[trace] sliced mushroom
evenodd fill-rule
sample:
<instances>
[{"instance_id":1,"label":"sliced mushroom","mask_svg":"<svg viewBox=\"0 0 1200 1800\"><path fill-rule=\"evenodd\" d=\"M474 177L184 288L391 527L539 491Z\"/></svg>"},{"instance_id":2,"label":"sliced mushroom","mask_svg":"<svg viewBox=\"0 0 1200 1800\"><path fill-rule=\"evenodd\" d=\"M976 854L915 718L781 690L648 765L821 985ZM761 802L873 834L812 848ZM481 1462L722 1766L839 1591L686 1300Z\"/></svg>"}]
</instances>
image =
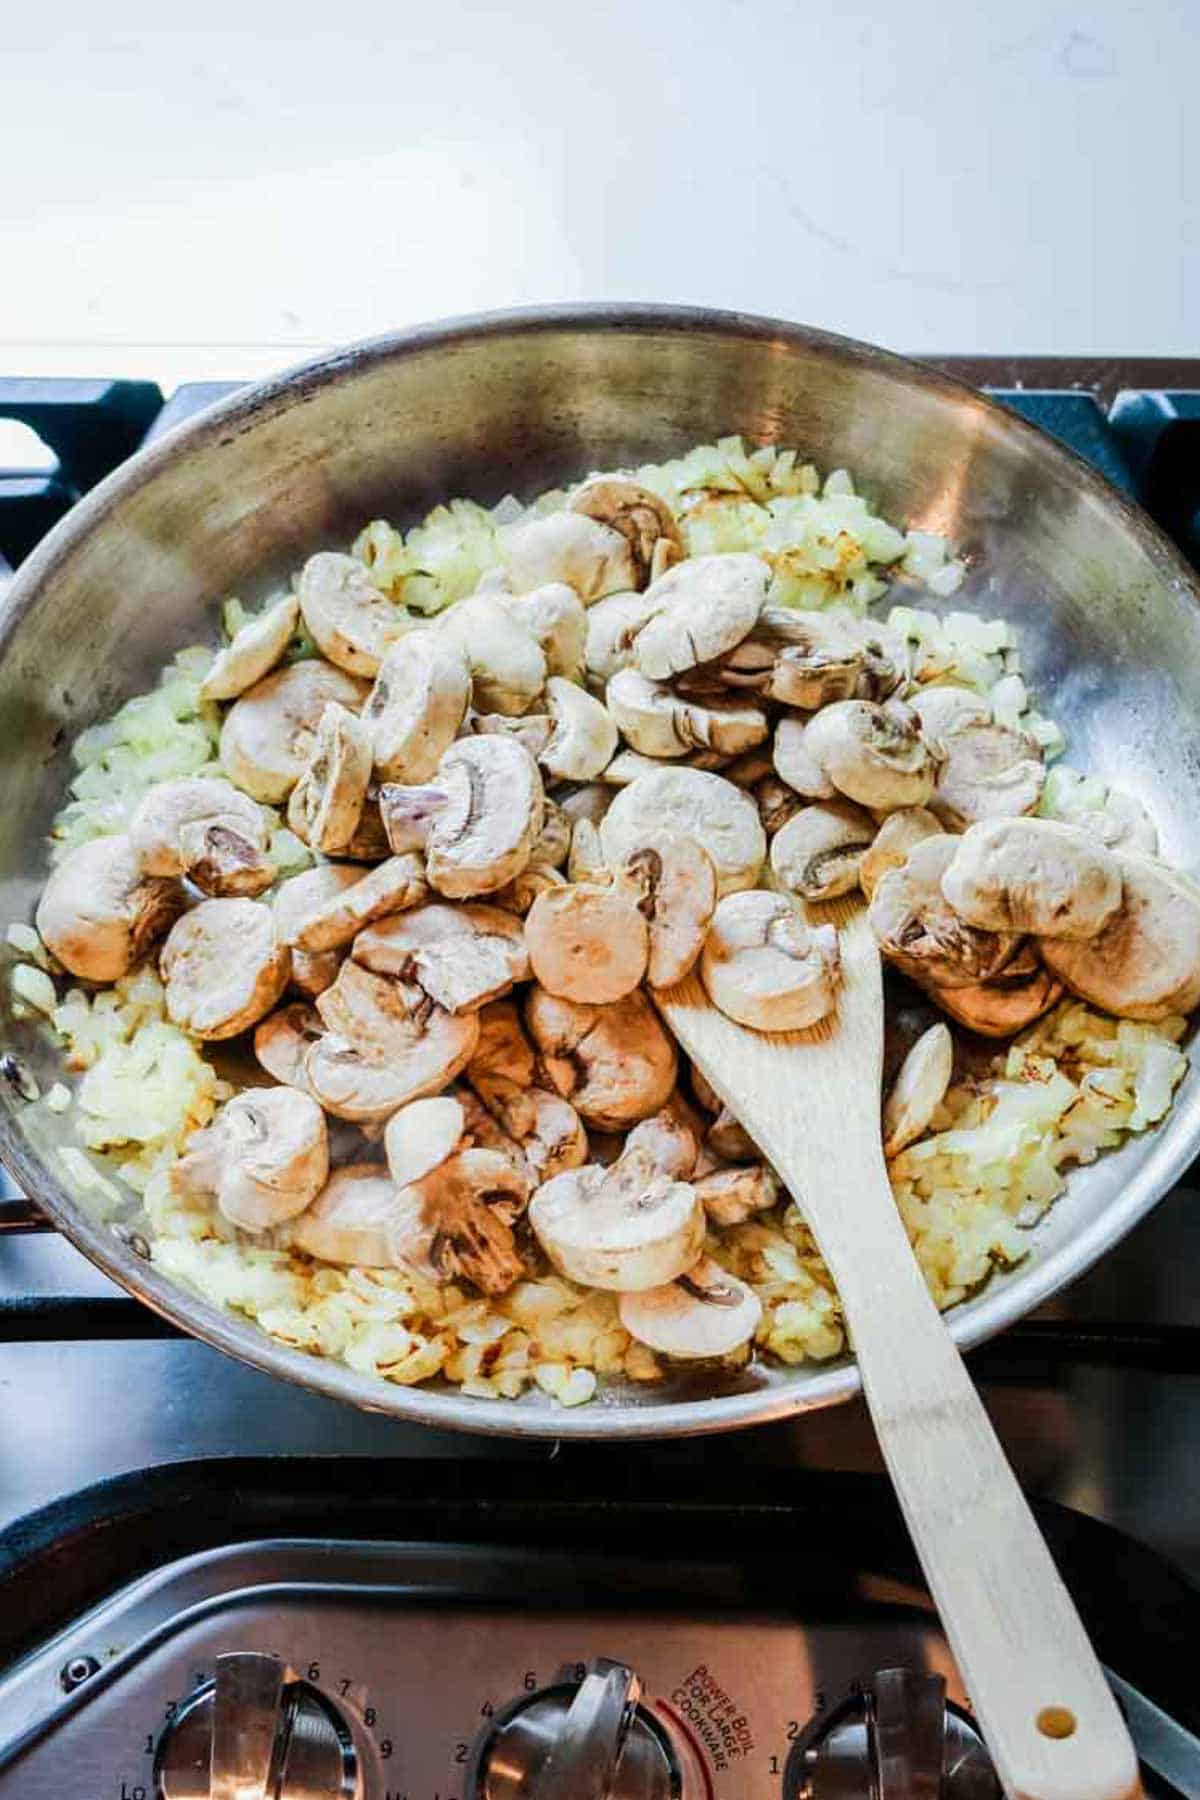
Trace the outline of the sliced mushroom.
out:
<instances>
[{"instance_id":1,"label":"sliced mushroom","mask_svg":"<svg viewBox=\"0 0 1200 1800\"><path fill-rule=\"evenodd\" d=\"M544 801L542 826L531 852L531 866L556 868L565 863L569 854L572 831L571 821L560 805L547 797Z\"/></svg>"},{"instance_id":2,"label":"sliced mushroom","mask_svg":"<svg viewBox=\"0 0 1200 1800\"><path fill-rule=\"evenodd\" d=\"M329 863L318 865L282 882L273 899L277 940L292 947L292 982L303 992L311 996L323 991L336 977L342 956L331 951L312 952L298 948L295 941L298 927L311 914L322 911L327 903L334 900L346 889L362 879L362 869L352 864Z\"/></svg>"},{"instance_id":3,"label":"sliced mushroom","mask_svg":"<svg viewBox=\"0 0 1200 1800\"><path fill-rule=\"evenodd\" d=\"M502 737L460 739L446 752L438 767L436 785L448 798L434 816L425 842L427 874L431 885L448 898L462 898L493 892L509 883L528 864L544 818L544 790L535 764L520 744Z\"/></svg>"},{"instance_id":4,"label":"sliced mushroom","mask_svg":"<svg viewBox=\"0 0 1200 1800\"><path fill-rule=\"evenodd\" d=\"M532 863L503 888L490 895L490 903L523 918L541 894L565 885L565 878L558 870L541 863Z\"/></svg>"},{"instance_id":5,"label":"sliced mushroom","mask_svg":"<svg viewBox=\"0 0 1200 1800\"><path fill-rule=\"evenodd\" d=\"M754 1164L717 1169L695 1178L694 1184L710 1223L723 1229L741 1224L776 1205L780 1196L780 1184L773 1171L764 1164Z\"/></svg>"},{"instance_id":6,"label":"sliced mushroom","mask_svg":"<svg viewBox=\"0 0 1200 1800\"><path fill-rule=\"evenodd\" d=\"M729 781L706 771L670 767L659 768L635 781L618 794L599 827L605 862L614 867L663 830L678 833L699 843L713 862L721 895L754 885L766 857L766 839L754 803Z\"/></svg>"},{"instance_id":7,"label":"sliced mushroom","mask_svg":"<svg viewBox=\"0 0 1200 1800\"><path fill-rule=\"evenodd\" d=\"M860 620L823 612L809 612L766 606L750 635L721 660L720 677L727 685L748 688L777 701L809 711L851 698L882 700L894 692L904 677L903 661L890 654L876 628Z\"/></svg>"},{"instance_id":8,"label":"sliced mushroom","mask_svg":"<svg viewBox=\"0 0 1200 1800\"><path fill-rule=\"evenodd\" d=\"M724 1161L738 1163L750 1162L759 1155L758 1148L729 1108L722 1105L705 1135L705 1144L710 1151Z\"/></svg>"},{"instance_id":9,"label":"sliced mushroom","mask_svg":"<svg viewBox=\"0 0 1200 1800\"><path fill-rule=\"evenodd\" d=\"M462 1101L451 1095L438 1095L416 1100L398 1110L389 1120L383 1138L392 1181L402 1187L419 1181L446 1162L462 1144L466 1131L466 1116Z\"/></svg>"},{"instance_id":10,"label":"sliced mushroom","mask_svg":"<svg viewBox=\"0 0 1200 1800\"><path fill-rule=\"evenodd\" d=\"M455 604L439 617L439 633L465 655L471 675L473 703L478 710L513 716L525 713L542 692L547 678L547 658L535 636L497 597L478 594Z\"/></svg>"},{"instance_id":11,"label":"sliced mushroom","mask_svg":"<svg viewBox=\"0 0 1200 1800\"><path fill-rule=\"evenodd\" d=\"M923 806L898 809L883 819L869 848L862 854L859 865L859 882L865 896L870 900L883 876L891 870L901 866L914 846L927 838L942 835L945 829L935 815Z\"/></svg>"},{"instance_id":12,"label":"sliced mushroom","mask_svg":"<svg viewBox=\"0 0 1200 1800\"><path fill-rule=\"evenodd\" d=\"M609 808L614 797L610 788L600 781L585 784L554 788L555 800L571 826L584 819L597 826Z\"/></svg>"},{"instance_id":13,"label":"sliced mushroom","mask_svg":"<svg viewBox=\"0 0 1200 1800\"><path fill-rule=\"evenodd\" d=\"M933 793L936 766L912 712L895 701L886 706L873 702L853 700L828 706L809 720L804 732L804 750L841 793L862 805L882 810L923 805Z\"/></svg>"},{"instance_id":14,"label":"sliced mushroom","mask_svg":"<svg viewBox=\"0 0 1200 1800\"><path fill-rule=\"evenodd\" d=\"M946 1094L953 1070L953 1042L948 1027L938 1022L920 1036L908 1051L884 1102L882 1122L884 1155L890 1158L918 1139L926 1130Z\"/></svg>"},{"instance_id":15,"label":"sliced mushroom","mask_svg":"<svg viewBox=\"0 0 1200 1800\"><path fill-rule=\"evenodd\" d=\"M768 839L773 839L796 815L801 809L802 803L795 791L773 774L769 774L760 779L751 790L761 820Z\"/></svg>"},{"instance_id":16,"label":"sliced mushroom","mask_svg":"<svg viewBox=\"0 0 1200 1800\"><path fill-rule=\"evenodd\" d=\"M375 587L365 566L356 557L324 551L308 559L296 585L300 610L309 633L328 661L355 676L375 678L386 653L416 622Z\"/></svg>"},{"instance_id":17,"label":"sliced mushroom","mask_svg":"<svg viewBox=\"0 0 1200 1800\"><path fill-rule=\"evenodd\" d=\"M528 979L530 960L520 919L500 908L477 903L456 905L429 901L360 930L353 944L353 959L374 972L416 983L431 999L450 1013L471 1012L512 989L514 983Z\"/></svg>"},{"instance_id":18,"label":"sliced mushroom","mask_svg":"<svg viewBox=\"0 0 1200 1800\"><path fill-rule=\"evenodd\" d=\"M290 951L276 940L272 909L263 902L247 899L214 899L203 901L175 923L163 947L160 963L168 1015L173 1022L201 1039L223 1039L237 1035L262 1018L279 1001L290 976Z\"/></svg>"},{"instance_id":19,"label":"sliced mushroom","mask_svg":"<svg viewBox=\"0 0 1200 1800\"><path fill-rule=\"evenodd\" d=\"M701 663L712 661L730 650L752 630L763 608L770 573L763 559L748 553L695 556L669 570L646 591L654 609L633 640L633 660L642 674L654 680L666 680Z\"/></svg>"},{"instance_id":20,"label":"sliced mushroom","mask_svg":"<svg viewBox=\"0 0 1200 1800\"><path fill-rule=\"evenodd\" d=\"M299 604L296 596L289 594L257 616L246 621L226 647L218 653L201 683L200 696L202 700L219 701L233 699L267 675L282 658L298 624Z\"/></svg>"},{"instance_id":21,"label":"sliced mushroom","mask_svg":"<svg viewBox=\"0 0 1200 1800\"><path fill-rule=\"evenodd\" d=\"M832 800L838 796L838 790L807 744L807 721L798 717L786 716L778 721L775 732L773 752L775 770L780 779L794 792L810 800Z\"/></svg>"},{"instance_id":22,"label":"sliced mushroom","mask_svg":"<svg viewBox=\"0 0 1200 1800\"><path fill-rule=\"evenodd\" d=\"M587 479L571 496L569 508L619 532L629 546L634 574L631 586L644 589L652 576L660 571L666 557L677 561L683 554L683 541L673 513L665 501L649 489L623 476L599 475Z\"/></svg>"},{"instance_id":23,"label":"sliced mushroom","mask_svg":"<svg viewBox=\"0 0 1200 1800\"><path fill-rule=\"evenodd\" d=\"M456 1154L416 1185L423 1198L426 1220L434 1228L429 1259L443 1279L465 1278L488 1295L504 1293L526 1273L513 1236L510 1221L522 1211L529 1194L529 1183L505 1156L492 1150L471 1147Z\"/></svg>"},{"instance_id":24,"label":"sliced mushroom","mask_svg":"<svg viewBox=\"0 0 1200 1800\"><path fill-rule=\"evenodd\" d=\"M633 667L614 674L607 684L605 703L612 720L633 748L649 756L673 758L696 748L708 748L723 754L737 755L765 741L770 732L766 716L758 707L717 699L706 706L680 697L664 684L649 680Z\"/></svg>"},{"instance_id":25,"label":"sliced mushroom","mask_svg":"<svg viewBox=\"0 0 1200 1800\"><path fill-rule=\"evenodd\" d=\"M810 902L826 901L845 894L858 886L861 858L874 839L876 827L869 813L847 801L832 801L802 808L773 838L770 859L776 882Z\"/></svg>"},{"instance_id":26,"label":"sliced mushroom","mask_svg":"<svg viewBox=\"0 0 1200 1800\"><path fill-rule=\"evenodd\" d=\"M1064 992L1063 984L1038 963L1032 971L1011 974L1008 968L988 983L950 988L924 984L930 997L955 1020L971 1031L986 1037L1009 1037L1025 1029L1057 1004Z\"/></svg>"},{"instance_id":27,"label":"sliced mushroom","mask_svg":"<svg viewBox=\"0 0 1200 1800\"><path fill-rule=\"evenodd\" d=\"M333 701L322 712L310 758L290 798L287 815L289 827L308 845L327 854L343 853L358 829L366 801L372 770L372 744L369 729L352 711Z\"/></svg>"},{"instance_id":28,"label":"sliced mushroom","mask_svg":"<svg viewBox=\"0 0 1200 1800\"><path fill-rule=\"evenodd\" d=\"M254 1050L257 1060L267 1072L283 1085L307 1091L306 1059L310 1049L325 1033L325 1027L315 1007L304 1001L289 1004L271 1013L256 1026L254 1037Z\"/></svg>"},{"instance_id":29,"label":"sliced mushroom","mask_svg":"<svg viewBox=\"0 0 1200 1800\"><path fill-rule=\"evenodd\" d=\"M187 876L206 893L258 894L273 883L276 870L265 853L268 840L267 825L260 806L224 779L192 777L158 783L143 796L130 821L129 837L146 873L159 876Z\"/></svg>"},{"instance_id":30,"label":"sliced mushroom","mask_svg":"<svg viewBox=\"0 0 1200 1800\"><path fill-rule=\"evenodd\" d=\"M762 1319L762 1303L751 1288L706 1256L673 1282L647 1291L622 1294L617 1305L621 1323L633 1338L661 1354L683 1360L723 1358L752 1340Z\"/></svg>"},{"instance_id":31,"label":"sliced mushroom","mask_svg":"<svg viewBox=\"0 0 1200 1800\"><path fill-rule=\"evenodd\" d=\"M375 974L352 961L344 963L336 982L318 997L317 1006L328 1031L308 1052L305 1066L308 1085L328 1112L360 1123L385 1118L408 1101L442 1090L468 1064L479 1038L475 1014L451 1015L433 1004L421 990Z\"/></svg>"},{"instance_id":32,"label":"sliced mushroom","mask_svg":"<svg viewBox=\"0 0 1200 1800\"><path fill-rule=\"evenodd\" d=\"M326 705L333 701L356 711L368 692L366 684L317 659L307 659L273 673L240 695L226 715L220 738L220 761L231 782L255 799L272 804L285 800L305 769L314 745L317 727Z\"/></svg>"},{"instance_id":33,"label":"sliced mushroom","mask_svg":"<svg viewBox=\"0 0 1200 1800\"><path fill-rule=\"evenodd\" d=\"M681 980L692 969L700 954L717 902L717 878L712 859L702 845L676 832L662 831L647 836L621 863L620 878L637 894L638 906L649 927L647 979L652 987L669 987Z\"/></svg>"},{"instance_id":34,"label":"sliced mushroom","mask_svg":"<svg viewBox=\"0 0 1200 1800\"><path fill-rule=\"evenodd\" d=\"M573 588L563 582L553 582L527 593L502 599L504 607L534 638L542 649L549 677L561 677L573 682L581 682L584 676L588 613Z\"/></svg>"},{"instance_id":35,"label":"sliced mushroom","mask_svg":"<svg viewBox=\"0 0 1200 1800\"><path fill-rule=\"evenodd\" d=\"M807 926L793 903L782 894L754 890L725 897L718 903L700 961L700 977L713 1003L730 1018L755 1030L774 1031L809 1027L834 1010L840 973L840 953L837 932L831 925Z\"/></svg>"},{"instance_id":36,"label":"sliced mushroom","mask_svg":"<svg viewBox=\"0 0 1200 1800\"><path fill-rule=\"evenodd\" d=\"M1044 937L1090 939L1098 934L1122 902L1122 872L1117 857L1094 838L1075 827L1035 818L1000 818L973 825L960 839L942 880L943 894L961 918L982 929L1028 932Z\"/></svg>"},{"instance_id":37,"label":"sliced mushroom","mask_svg":"<svg viewBox=\"0 0 1200 1800\"><path fill-rule=\"evenodd\" d=\"M377 864L388 856L390 847L378 802L379 789L370 784L357 826L351 836L338 852L343 859Z\"/></svg>"},{"instance_id":38,"label":"sliced mushroom","mask_svg":"<svg viewBox=\"0 0 1200 1800\"><path fill-rule=\"evenodd\" d=\"M525 937L534 978L550 993L569 1000L602 1004L618 1000L633 991L646 975L649 950L647 922L639 909L637 894L622 886L579 883L549 890L536 900L525 920Z\"/></svg>"},{"instance_id":39,"label":"sliced mushroom","mask_svg":"<svg viewBox=\"0 0 1200 1800\"><path fill-rule=\"evenodd\" d=\"M646 593L620 592L611 594L588 609L586 617L585 666L589 678L601 686L621 669L633 663L633 644L638 632L654 613L655 604Z\"/></svg>"},{"instance_id":40,"label":"sliced mushroom","mask_svg":"<svg viewBox=\"0 0 1200 1800\"><path fill-rule=\"evenodd\" d=\"M382 780L408 784L424 783L431 778L442 755L458 735L471 697L471 677L467 659L461 648L444 634L427 629L411 631L386 652L361 715L371 739L375 769Z\"/></svg>"},{"instance_id":41,"label":"sliced mushroom","mask_svg":"<svg viewBox=\"0 0 1200 1800\"><path fill-rule=\"evenodd\" d=\"M923 735L929 743L941 744L948 735L968 725L991 724L992 708L987 700L972 690L948 685L935 685L921 688L908 698L908 704L917 715Z\"/></svg>"},{"instance_id":42,"label":"sliced mushroom","mask_svg":"<svg viewBox=\"0 0 1200 1800\"><path fill-rule=\"evenodd\" d=\"M536 518L510 528L501 541L501 552L515 592L524 594L548 584L562 582L570 586L586 606L609 594L635 588L637 572L631 548L622 534L610 526L575 512L567 511Z\"/></svg>"},{"instance_id":43,"label":"sliced mushroom","mask_svg":"<svg viewBox=\"0 0 1200 1800\"><path fill-rule=\"evenodd\" d=\"M744 753L724 765L724 776L741 788L753 789L764 779L772 777L774 768L772 748L765 742L761 745Z\"/></svg>"},{"instance_id":44,"label":"sliced mushroom","mask_svg":"<svg viewBox=\"0 0 1200 1800\"><path fill-rule=\"evenodd\" d=\"M425 1219L423 1197L400 1186L377 1164L359 1163L339 1167L292 1228L291 1247L329 1264L368 1268L408 1267L432 1280L437 1279L428 1259L433 1240L433 1228Z\"/></svg>"},{"instance_id":45,"label":"sliced mushroom","mask_svg":"<svg viewBox=\"0 0 1200 1800\"><path fill-rule=\"evenodd\" d=\"M884 956L922 985L944 988L968 987L992 979L1011 962L1021 942L1017 933L978 930L961 919L946 900L940 883L956 851L958 839L948 835L928 837L914 846L902 865L887 872L876 886L869 910L869 920Z\"/></svg>"},{"instance_id":46,"label":"sliced mushroom","mask_svg":"<svg viewBox=\"0 0 1200 1800\"><path fill-rule=\"evenodd\" d=\"M660 760L627 747L621 749L601 773L601 780L610 787L626 787L643 776L659 772L663 766ZM717 752L709 750L693 750L675 762L674 766L696 769L706 772L722 767L729 760Z\"/></svg>"},{"instance_id":47,"label":"sliced mushroom","mask_svg":"<svg viewBox=\"0 0 1200 1800\"><path fill-rule=\"evenodd\" d=\"M1085 1001L1117 1016L1151 1022L1192 1011L1200 1001L1200 890L1181 875L1152 860L1124 852L1116 852L1123 883L1121 905L1096 936L1087 941L1042 937L1038 945L1047 967Z\"/></svg>"},{"instance_id":48,"label":"sliced mushroom","mask_svg":"<svg viewBox=\"0 0 1200 1800\"><path fill-rule=\"evenodd\" d=\"M34 922L45 945L71 974L94 983L116 982L146 956L154 944L178 918L185 900L178 881L144 874L138 852L126 834L94 838L71 851L52 869L38 903Z\"/></svg>"},{"instance_id":49,"label":"sliced mushroom","mask_svg":"<svg viewBox=\"0 0 1200 1800\"><path fill-rule=\"evenodd\" d=\"M226 1103L210 1126L192 1135L184 1154L171 1170L172 1184L181 1192L213 1193L224 1216L245 1231L260 1232L301 1214L327 1182L329 1163L327 1126L320 1108L309 1095L285 1086L245 1090Z\"/></svg>"},{"instance_id":50,"label":"sliced mushroom","mask_svg":"<svg viewBox=\"0 0 1200 1800\"><path fill-rule=\"evenodd\" d=\"M378 806L387 844L395 855L423 851L437 816L449 806L451 797L447 787L430 784L411 787L385 783L378 791Z\"/></svg>"},{"instance_id":51,"label":"sliced mushroom","mask_svg":"<svg viewBox=\"0 0 1200 1800\"><path fill-rule=\"evenodd\" d=\"M559 1175L540 1186L529 1205L529 1221L546 1255L561 1274L585 1286L620 1292L637 1292L669 1282L696 1264L704 1246L705 1214L692 1186L658 1173L635 1183L618 1175L619 1162L610 1172L595 1163Z\"/></svg>"},{"instance_id":52,"label":"sliced mushroom","mask_svg":"<svg viewBox=\"0 0 1200 1800\"><path fill-rule=\"evenodd\" d=\"M502 1001L491 1004L481 1012L479 1044L466 1072L468 1081L483 1103L513 1139L541 1180L584 1162L588 1152L587 1137L575 1108L559 1095L537 1085L536 1059L513 1002Z\"/></svg>"},{"instance_id":53,"label":"sliced mushroom","mask_svg":"<svg viewBox=\"0 0 1200 1800\"><path fill-rule=\"evenodd\" d=\"M602 846L599 828L586 819L581 819L574 825L568 862L568 876L571 881L606 880L610 875Z\"/></svg>"},{"instance_id":54,"label":"sliced mushroom","mask_svg":"<svg viewBox=\"0 0 1200 1800\"><path fill-rule=\"evenodd\" d=\"M646 996L639 990L608 1006L586 1005L552 996L538 985L529 993L525 1015L532 1035L543 1055L548 1076L563 1097L569 1099L586 1124L601 1130L619 1130L650 1116L666 1103L675 1085L678 1064L675 1049Z\"/></svg>"},{"instance_id":55,"label":"sliced mushroom","mask_svg":"<svg viewBox=\"0 0 1200 1800\"><path fill-rule=\"evenodd\" d=\"M564 678L551 676L546 683L546 700L554 726L553 733L538 759L548 774L556 780L588 781L599 775L615 754L618 743L617 726L604 705L583 688Z\"/></svg>"},{"instance_id":56,"label":"sliced mushroom","mask_svg":"<svg viewBox=\"0 0 1200 1800\"><path fill-rule=\"evenodd\" d=\"M1040 747L1028 735L999 724L981 722L963 725L944 736L938 745L943 755L929 806L951 828L962 829L983 819L1016 816L1032 812L1039 802L1046 777Z\"/></svg>"},{"instance_id":57,"label":"sliced mushroom","mask_svg":"<svg viewBox=\"0 0 1200 1800\"><path fill-rule=\"evenodd\" d=\"M504 735L514 737L537 760L549 744L555 729L554 721L548 712L529 713L521 716L511 716L499 713L470 713L468 722L472 732L482 735Z\"/></svg>"},{"instance_id":58,"label":"sliced mushroom","mask_svg":"<svg viewBox=\"0 0 1200 1800\"><path fill-rule=\"evenodd\" d=\"M328 952L346 947L368 926L421 904L428 894L422 862L414 853L389 858L365 874L357 867L347 870L346 865L325 865L337 869L337 879L323 895L314 885L314 897L307 906L290 905L288 931L280 930L284 940L306 952Z\"/></svg>"},{"instance_id":59,"label":"sliced mushroom","mask_svg":"<svg viewBox=\"0 0 1200 1800\"><path fill-rule=\"evenodd\" d=\"M696 1164L699 1148L698 1118L688 1117L694 1113L680 1094L675 1093L666 1107L635 1126L628 1134L619 1156L609 1169L610 1179L623 1181L627 1186L637 1186L650 1175L664 1175L673 1179L690 1180Z\"/></svg>"}]
</instances>

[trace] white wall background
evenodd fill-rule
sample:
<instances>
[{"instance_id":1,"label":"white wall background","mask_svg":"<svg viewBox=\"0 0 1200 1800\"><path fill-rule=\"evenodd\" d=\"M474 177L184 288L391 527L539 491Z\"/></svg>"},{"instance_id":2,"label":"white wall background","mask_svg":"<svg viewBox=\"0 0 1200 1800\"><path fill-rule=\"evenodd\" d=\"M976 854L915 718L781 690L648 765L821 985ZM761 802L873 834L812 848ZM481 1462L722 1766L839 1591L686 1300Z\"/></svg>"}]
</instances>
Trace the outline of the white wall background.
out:
<instances>
[{"instance_id":1,"label":"white wall background","mask_svg":"<svg viewBox=\"0 0 1200 1800\"><path fill-rule=\"evenodd\" d=\"M247 375L284 365L328 344L443 314L552 299L629 298L701 302L786 315L905 349L1200 353L1200 6L1193 0L961 3L950 0L783 0L581 0L349 0L315 7L306 0L201 0L176 24L177 0L62 0L0 8L0 372L150 373L162 380Z\"/></svg>"}]
</instances>

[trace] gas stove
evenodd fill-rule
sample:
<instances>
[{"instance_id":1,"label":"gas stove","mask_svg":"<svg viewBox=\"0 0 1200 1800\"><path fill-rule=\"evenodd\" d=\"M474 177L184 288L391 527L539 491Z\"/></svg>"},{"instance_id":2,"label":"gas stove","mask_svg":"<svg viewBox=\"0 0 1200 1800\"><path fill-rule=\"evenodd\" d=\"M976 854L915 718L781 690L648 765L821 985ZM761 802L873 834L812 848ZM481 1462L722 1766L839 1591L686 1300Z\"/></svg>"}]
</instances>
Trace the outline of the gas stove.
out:
<instances>
[{"instance_id":1,"label":"gas stove","mask_svg":"<svg viewBox=\"0 0 1200 1800\"><path fill-rule=\"evenodd\" d=\"M403 1426L283 1385L174 1333L36 1223L18 1194L0 1196L0 1416L0 1669L0 1792L142 1800L206 1793L383 1800L752 1799L937 1792L966 1798L997 1791L885 1485L866 1413L856 1405L724 1438L625 1447L518 1444ZM1200 1605L1192 1587L1129 1537L1200 1575L1200 1317L1198 1169L1125 1242L1068 1292L969 1359L1010 1457L1030 1494L1132 1722L1152 1791L1200 1794L1200 1710L1188 1680ZM1143 503L1200 566L1200 363L929 358L1042 424ZM0 581L76 498L135 448L229 390L219 383L183 387L167 399L149 382L0 381L0 416L34 428L56 465L0 473Z\"/></svg>"}]
</instances>

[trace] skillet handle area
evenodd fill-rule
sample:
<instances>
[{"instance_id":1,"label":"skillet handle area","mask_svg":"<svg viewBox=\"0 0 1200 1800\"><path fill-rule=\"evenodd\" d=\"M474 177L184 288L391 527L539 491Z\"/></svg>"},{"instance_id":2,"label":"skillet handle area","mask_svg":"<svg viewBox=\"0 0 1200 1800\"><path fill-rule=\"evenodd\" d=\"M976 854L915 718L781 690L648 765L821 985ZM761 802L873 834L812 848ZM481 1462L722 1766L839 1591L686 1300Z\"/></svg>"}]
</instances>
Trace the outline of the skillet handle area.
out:
<instances>
[{"instance_id":1,"label":"skillet handle area","mask_svg":"<svg viewBox=\"0 0 1200 1800\"><path fill-rule=\"evenodd\" d=\"M960 1355L942 1322L917 1266L893 1200L882 1153L869 1138L848 1144L846 1160L824 1185L814 1232L839 1287L878 1438L936 1605L1006 1793L1020 1800L1122 1800L1141 1793L1135 1750L1107 1681ZM830 1187L846 1183L840 1206ZM867 1204L868 1184L878 1184L878 1197Z\"/></svg>"}]
</instances>

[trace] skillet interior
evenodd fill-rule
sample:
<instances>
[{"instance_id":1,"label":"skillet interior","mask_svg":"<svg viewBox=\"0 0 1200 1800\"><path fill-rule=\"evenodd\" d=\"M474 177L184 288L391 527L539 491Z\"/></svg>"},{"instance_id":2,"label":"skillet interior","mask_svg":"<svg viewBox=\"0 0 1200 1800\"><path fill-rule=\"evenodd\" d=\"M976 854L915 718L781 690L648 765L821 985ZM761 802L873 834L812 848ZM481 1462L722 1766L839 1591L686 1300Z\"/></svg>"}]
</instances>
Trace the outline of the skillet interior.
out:
<instances>
[{"instance_id":1,"label":"skillet interior","mask_svg":"<svg viewBox=\"0 0 1200 1800\"><path fill-rule=\"evenodd\" d=\"M102 484L27 561L7 595L0 632L0 920L29 918L46 868L44 836L69 772L64 748L78 731L148 685L177 647L215 635L216 603L231 591L251 600L318 546L344 543L371 516L407 523L436 501L459 493L493 501L511 489L523 498L596 468L660 459L730 432L798 447L825 469L844 464L887 517L946 533L972 564L954 608L1010 618L1020 629L1028 678L1069 734L1069 760L1132 791L1151 808L1170 860L1194 868L1200 851L1200 618L1195 580L1150 523L1080 462L1033 428L944 377L869 348L774 321L667 308L571 308L467 320L385 338L307 366L222 403L145 452ZM515 1403L486 1403L446 1390L394 1388L293 1351L163 1281L64 1179L52 1152L70 1133L42 1108L31 1113L0 1083L0 1149L17 1178L91 1258L166 1315L246 1361L369 1408L458 1428L560 1436L655 1435L723 1429L842 1399L858 1388L852 1363L676 1378L655 1387L612 1387L594 1405L566 1413L535 1394ZM950 1315L955 1337L968 1344L1003 1328L1082 1271L1129 1228L1184 1170L1200 1148L1200 1075L1189 1073L1167 1126L1072 1176L1070 1191L1031 1237L1031 1258ZM57 1075L55 1054L8 1011L8 982L0 983L0 1048L16 1050L45 1084Z\"/></svg>"}]
</instances>

